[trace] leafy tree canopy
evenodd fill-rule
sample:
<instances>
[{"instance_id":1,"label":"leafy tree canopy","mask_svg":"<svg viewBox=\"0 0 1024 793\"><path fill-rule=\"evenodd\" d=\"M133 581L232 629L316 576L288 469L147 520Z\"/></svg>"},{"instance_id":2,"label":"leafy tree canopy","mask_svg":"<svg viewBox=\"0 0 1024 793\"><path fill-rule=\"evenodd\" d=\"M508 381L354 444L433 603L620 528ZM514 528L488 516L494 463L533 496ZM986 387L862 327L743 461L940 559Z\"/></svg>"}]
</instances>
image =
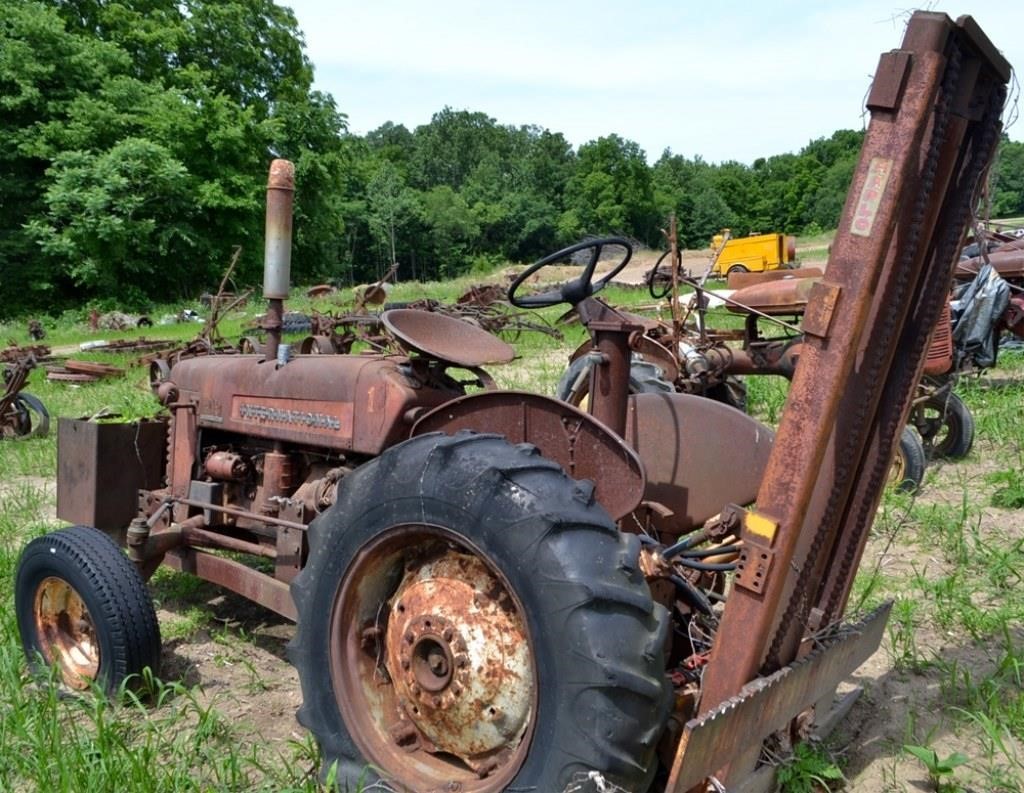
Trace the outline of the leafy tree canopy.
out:
<instances>
[{"instance_id":1,"label":"leafy tree canopy","mask_svg":"<svg viewBox=\"0 0 1024 793\"><path fill-rule=\"evenodd\" d=\"M10 143L0 155L0 284L23 286L5 310L26 310L73 300L118 296L124 302L183 297L213 286L236 244L243 247L241 277L256 277L262 257L262 192L269 160L278 155L294 159L299 174L296 213L306 221L296 240L296 277L307 279L326 272L341 258L342 214L336 189L343 163L341 136L346 123L330 98L311 90L312 74L292 12L268 0L150 0L132 2L9 0L0 27L0 131Z\"/></svg>"},{"instance_id":2,"label":"leafy tree canopy","mask_svg":"<svg viewBox=\"0 0 1024 793\"><path fill-rule=\"evenodd\" d=\"M313 72L293 12L271 0L7 0L0 22L0 266L1 311L14 314L107 299L122 304L191 297L216 284L236 245L243 251L237 278L250 285L260 283L265 175L271 157L286 157L296 164L294 281L373 281L397 263L399 278L438 279L509 260L528 261L588 235L620 234L657 246L665 216L676 214L682 246L705 247L716 231L802 233L836 227L864 133L847 129L808 143L801 151L743 162L711 163L666 151L650 166L638 144L611 133L573 149L561 133L534 126L503 125L485 113L446 107L414 130L391 121L364 136L351 135L332 98L311 89ZM1024 215L1024 144L1003 140L993 175L991 205L994 216Z\"/></svg>"}]
</instances>

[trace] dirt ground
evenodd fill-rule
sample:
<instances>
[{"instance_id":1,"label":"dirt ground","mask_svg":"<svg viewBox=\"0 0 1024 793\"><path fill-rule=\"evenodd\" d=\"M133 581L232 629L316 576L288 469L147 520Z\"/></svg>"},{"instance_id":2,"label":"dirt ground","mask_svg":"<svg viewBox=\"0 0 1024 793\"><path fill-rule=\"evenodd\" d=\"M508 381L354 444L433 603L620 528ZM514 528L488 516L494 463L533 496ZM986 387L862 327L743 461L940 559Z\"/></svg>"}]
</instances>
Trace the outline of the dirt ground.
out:
<instances>
[{"instance_id":1,"label":"dirt ground","mask_svg":"<svg viewBox=\"0 0 1024 793\"><path fill-rule=\"evenodd\" d=\"M631 286L643 286L645 282L644 276L655 264L660 253L656 251L643 250L636 253L623 271L614 279L614 283ZM712 261L712 252L708 250L687 250L682 253L683 268L694 278L699 278L708 268ZM820 257L816 249L811 255L797 247L797 263L801 268L818 267L824 269L827 261ZM712 289L715 284L723 285L722 281L711 281ZM598 273L603 270L599 265Z\"/></svg>"}]
</instances>

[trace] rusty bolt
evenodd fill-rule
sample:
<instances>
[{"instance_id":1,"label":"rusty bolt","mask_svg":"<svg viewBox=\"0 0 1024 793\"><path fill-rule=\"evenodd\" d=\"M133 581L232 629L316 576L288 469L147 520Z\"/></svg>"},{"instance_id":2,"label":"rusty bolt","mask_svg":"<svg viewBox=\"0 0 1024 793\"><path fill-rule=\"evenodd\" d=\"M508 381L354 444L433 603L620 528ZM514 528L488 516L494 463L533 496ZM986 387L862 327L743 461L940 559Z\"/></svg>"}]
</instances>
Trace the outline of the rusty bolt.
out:
<instances>
[{"instance_id":1,"label":"rusty bolt","mask_svg":"<svg viewBox=\"0 0 1024 793\"><path fill-rule=\"evenodd\" d=\"M434 707L440 707L442 703L441 697L435 695L432 699L432 703Z\"/></svg>"},{"instance_id":2,"label":"rusty bolt","mask_svg":"<svg viewBox=\"0 0 1024 793\"><path fill-rule=\"evenodd\" d=\"M446 627L442 634L445 641L448 642L452 641L454 635L454 631L450 627Z\"/></svg>"},{"instance_id":3,"label":"rusty bolt","mask_svg":"<svg viewBox=\"0 0 1024 793\"><path fill-rule=\"evenodd\" d=\"M405 634L404 638L407 643L412 644L415 639L414 633L410 631Z\"/></svg>"},{"instance_id":4,"label":"rusty bolt","mask_svg":"<svg viewBox=\"0 0 1024 793\"><path fill-rule=\"evenodd\" d=\"M455 661L458 668L465 668L468 664L469 660L467 654L460 654L455 657Z\"/></svg>"}]
</instances>

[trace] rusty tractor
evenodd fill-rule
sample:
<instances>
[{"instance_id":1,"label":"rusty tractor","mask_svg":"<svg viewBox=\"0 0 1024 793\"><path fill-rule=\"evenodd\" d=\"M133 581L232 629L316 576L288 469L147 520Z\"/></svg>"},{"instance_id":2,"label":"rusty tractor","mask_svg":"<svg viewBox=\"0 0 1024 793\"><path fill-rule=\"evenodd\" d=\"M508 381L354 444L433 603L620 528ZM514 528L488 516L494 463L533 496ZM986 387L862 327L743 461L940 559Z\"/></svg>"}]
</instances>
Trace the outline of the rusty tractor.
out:
<instances>
[{"instance_id":1,"label":"rusty tractor","mask_svg":"<svg viewBox=\"0 0 1024 793\"><path fill-rule=\"evenodd\" d=\"M754 282L724 298L729 310L747 317L743 330L709 328L707 311L708 297L701 282L681 275L667 287L661 290L654 276L664 277L664 268L657 267L648 273L648 287L655 300L671 297L672 321L630 315L643 329L643 335L633 342L629 381L630 393L661 393L674 391L703 396L746 411L747 402L746 375L775 375L791 380L800 352L803 336L797 323L806 305L808 289L822 273L820 269L812 268L730 277ZM929 457L965 456L973 439L973 418L953 391L950 380L915 398L911 423L901 431L890 475L891 484L902 492L916 492L921 486ZM568 366L555 389L557 397L576 405L585 405L589 397L591 369L601 360L587 339L571 354ZM694 289L684 311L678 288L685 285ZM929 366L932 362L931 349L950 344L948 332L929 348ZM765 325L776 327L776 332L765 332Z\"/></svg>"},{"instance_id":2,"label":"rusty tractor","mask_svg":"<svg viewBox=\"0 0 1024 793\"><path fill-rule=\"evenodd\" d=\"M23 549L16 577L16 615L30 665L56 668L69 689L96 683L111 690L161 659L159 629L145 582L160 564L215 582L298 623L288 654L298 671L304 701L297 714L344 785L379 779L403 791L604 790L695 792L709 788L766 790L774 769L760 765L762 744L812 724L825 730L850 700L833 703L837 684L877 648L888 609L844 625L846 602L899 434L981 179L997 142L1010 68L971 19L917 12L909 23L902 48L883 55L868 100L872 118L825 277L814 286L803 320L804 342L778 432L716 401L677 392L628 394L631 345L643 328L594 296L629 257L598 279L595 264L614 239L585 242L532 264L510 287L509 302L524 310L563 303L575 306L601 359L591 374L589 413L549 396L490 388L483 367L512 359L512 347L475 326L437 313L397 309L380 319L403 352L292 356L279 340L289 277L293 169L283 160L272 164L268 192L263 353L182 358L156 386L167 418L121 425L62 419L59 426L58 515L77 525L34 539ZM526 277L580 251L587 257L579 277L541 294L525 294Z\"/></svg>"},{"instance_id":3,"label":"rusty tractor","mask_svg":"<svg viewBox=\"0 0 1024 793\"><path fill-rule=\"evenodd\" d=\"M954 390L959 373L955 365L956 358L953 341L954 333L948 301L940 312L927 349L921 378L916 387L906 427L901 435L897 462L911 468L915 459L961 459L969 453L974 441L974 420L968 408ZM736 290L729 299L729 310L747 316L745 338L753 337L754 341L769 349L779 349L778 344L764 338L758 328L759 320L790 316L796 318L803 316L809 294L820 274L808 273L803 279L755 283ZM772 361L796 362L800 354L800 336L786 338L782 345L783 353L767 357Z\"/></svg>"}]
</instances>

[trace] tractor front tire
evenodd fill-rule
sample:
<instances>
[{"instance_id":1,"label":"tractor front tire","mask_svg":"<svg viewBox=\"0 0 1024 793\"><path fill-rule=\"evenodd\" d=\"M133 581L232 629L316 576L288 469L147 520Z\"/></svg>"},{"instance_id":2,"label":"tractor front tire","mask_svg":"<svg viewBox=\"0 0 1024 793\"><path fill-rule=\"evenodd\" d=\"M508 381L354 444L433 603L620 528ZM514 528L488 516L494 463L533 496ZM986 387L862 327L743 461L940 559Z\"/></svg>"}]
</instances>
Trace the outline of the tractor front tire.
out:
<instances>
[{"instance_id":1,"label":"tractor front tire","mask_svg":"<svg viewBox=\"0 0 1024 793\"><path fill-rule=\"evenodd\" d=\"M959 460L967 456L973 446L975 431L975 424L972 414L960 397L950 390L946 395L932 394L913 410L912 419L922 439L927 459L938 459Z\"/></svg>"},{"instance_id":2,"label":"tractor front tire","mask_svg":"<svg viewBox=\"0 0 1024 793\"><path fill-rule=\"evenodd\" d=\"M895 453L890 473L890 483L898 492L916 494L922 485L926 469L927 460L924 446L916 433L910 427L906 426L902 430L898 446Z\"/></svg>"},{"instance_id":3,"label":"tractor front tire","mask_svg":"<svg viewBox=\"0 0 1024 793\"><path fill-rule=\"evenodd\" d=\"M75 526L38 537L25 546L18 563L15 584L15 609L23 646L30 668L38 674L56 666L65 687L80 691L97 683L107 694L115 694L126 679L148 668L157 673L161 649L159 626L149 593L137 569L107 534L91 527Z\"/></svg>"},{"instance_id":4,"label":"tractor front tire","mask_svg":"<svg viewBox=\"0 0 1024 793\"><path fill-rule=\"evenodd\" d=\"M49 413L41 401L32 394L22 391L15 397L15 404L21 418L21 427L17 434L22 437L28 436L37 437L46 437L49 431L50 421Z\"/></svg>"},{"instance_id":5,"label":"tractor front tire","mask_svg":"<svg viewBox=\"0 0 1024 793\"><path fill-rule=\"evenodd\" d=\"M582 355L570 363L556 387L556 398L586 410L589 399L590 380L593 364L588 355ZM630 364L629 381L629 394L650 393L670 393L674 390L672 384L665 380L663 370L655 364L637 359L633 359Z\"/></svg>"},{"instance_id":6,"label":"tractor front tire","mask_svg":"<svg viewBox=\"0 0 1024 793\"><path fill-rule=\"evenodd\" d=\"M592 484L575 482L531 445L512 445L499 436L462 432L419 436L392 448L343 479L336 504L309 526L310 560L292 585L299 625L288 655L298 670L304 702L297 716L320 743L324 773L355 789L381 779L398 790L460 790L466 793L496 793L503 790L561 791L578 782L587 792L600 780L634 791L647 791L656 767L655 746L669 715L672 694L664 672L669 615L653 601L638 564L638 538L621 533L594 500Z\"/></svg>"}]
</instances>

